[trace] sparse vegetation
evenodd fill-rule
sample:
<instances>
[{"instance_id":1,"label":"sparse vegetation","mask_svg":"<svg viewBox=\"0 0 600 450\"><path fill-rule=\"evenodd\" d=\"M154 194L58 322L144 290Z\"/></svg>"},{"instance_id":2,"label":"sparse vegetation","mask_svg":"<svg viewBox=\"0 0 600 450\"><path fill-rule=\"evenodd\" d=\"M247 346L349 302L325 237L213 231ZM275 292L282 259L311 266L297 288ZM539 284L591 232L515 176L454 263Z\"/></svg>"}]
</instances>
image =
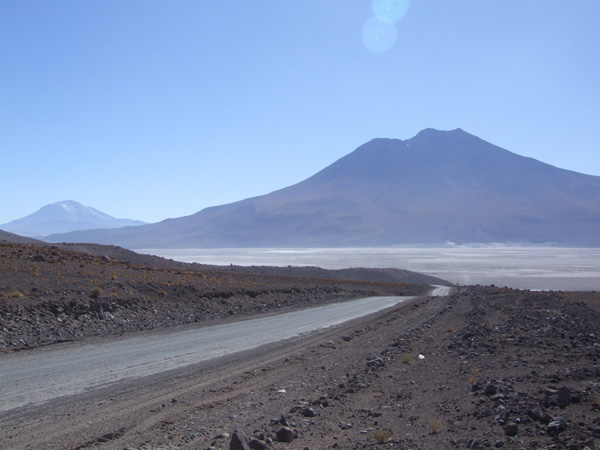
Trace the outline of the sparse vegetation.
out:
<instances>
[{"instance_id":1,"label":"sparse vegetation","mask_svg":"<svg viewBox=\"0 0 600 450\"><path fill-rule=\"evenodd\" d=\"M431 429L433 433L437 433L441 429L442 423L439 419L430 419L428 423L429 428Z\"/></svg>"},{"instance_id":2,"label":"sparse vegetation","mask_svg":"<svg viewBox=\"0 0 600 450\"><path fill-rule=\"evenodd\" d=\"M97 286L93 288L90 294L90 297L94 299L96 299L102 296L103 295L103 291L99 286L98 288Z\"/></svg>"},{"instance_id":3,"label":"sparse vegetation","mask_svg":"<svg viewBox=\"0 0 600 450\"><path fill-rule=\"evenodd\" d=\"M373 436L377 442L382 443L387 442L391 438L392 434L390 431L386 430L374 430L373 432Z\"/></svg>"},{"instance_id":4,"label":"sparse vegetation","mask_svg":"<svg viewBox=\"0 0 600 450\"><path fill-rule=\"evenodd\" d=\"M479 381L478 375L479 375L481 371L481 367L471 367L470 369L471 375L468 379L469 384L474 385Z\"/></svg>"},{"instance_id":5,"label":"sparse vegetation","mask_svg":"<svg viewBox=\"0 0 600 450\"><path fill-rule=\"evenodd\" d=\"M23 293L19 291L16 290L8 293L0 294L0 300L5 301L9 299L23 298Z\"/></svg>"}]
</instances>

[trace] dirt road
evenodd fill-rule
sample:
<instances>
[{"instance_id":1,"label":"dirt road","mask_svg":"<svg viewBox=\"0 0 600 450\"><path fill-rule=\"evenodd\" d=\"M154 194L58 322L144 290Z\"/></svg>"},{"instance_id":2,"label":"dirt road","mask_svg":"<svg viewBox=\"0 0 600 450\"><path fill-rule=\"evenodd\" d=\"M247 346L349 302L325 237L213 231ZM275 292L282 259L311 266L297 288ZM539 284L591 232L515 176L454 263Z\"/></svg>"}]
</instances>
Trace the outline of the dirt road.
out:
<instances>
[{"instance_id":1,"label":"dirt road","mask_svg":"<svg viewBox=\"0 0 600 450\"><path fill-rule=\"evenodd\" d=\"M227 324L179 331L143 333L138 336L81 343L70 343L0 356L0 431L10 439L0 442L0 448L85 448L113 440L122 430L148 426L144 416L176 403L178 398L193 393L197 396L198 392L232 374L242 374L280 359L286 354L323 341L363 322L370 323L384 310L412 300L417 297L372 297ZM450 288L437 286L430 293L445 296ZM90 435L90 442L84 444L81 437ZM105 443L102 448L123 448L109 445Z\"/></svg>"},{"instance_id":2,"label":"dirt road","mask_svg":"<svg viewBox=\"0 0 600 450\"><path fill-rule=\"evenodd\" d=\"M408 300L413 297L372 297L220 325L175 331L121 337L100 342L71 343L35 349L31 351L0 355L0 412L26 405L38 404L56 397L76 394L111 383L152 375L190 365L218 357L256 348L285 339L295 338L382 310Z\"/></svg>"},{"instance_id":3,"label":"dirt road","mask_svg":"<svg viewBox=\"0 0 600 450\"><path fill-rule=\"evenodd\" d=\"M57 398L35 406L14 409L0 414L0 449L100 449L167 450L229 449L230 435L237 427L258 440L254 447L277 450L362 449L397 448L426 449L437 448L596 449L600 443L600 392L599 375L600 298L597 294L532 292L480 287L464 287L444 297L419 298L364 318L354 320L301 339L284 341L135 380L127 380L72 396ZM277 431L286 424L298 434L294 442L278 442Z\"/></svg>"}]
</instances>

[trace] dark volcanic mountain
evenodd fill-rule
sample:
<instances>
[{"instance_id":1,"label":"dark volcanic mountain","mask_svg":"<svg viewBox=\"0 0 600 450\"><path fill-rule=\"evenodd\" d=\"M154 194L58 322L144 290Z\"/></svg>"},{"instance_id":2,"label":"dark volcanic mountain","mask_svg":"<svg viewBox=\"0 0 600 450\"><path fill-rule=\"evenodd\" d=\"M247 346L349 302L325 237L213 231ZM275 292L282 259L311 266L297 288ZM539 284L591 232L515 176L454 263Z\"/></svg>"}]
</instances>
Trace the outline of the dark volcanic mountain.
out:
<instances>
[{"instance_id":1,"label":"dark volcanic mountain","mask_svg":"<svg viewBox=\"0 0 600 450\"><path fill-rule=\"evenodd\" d=\"M600 178L560 169L507 151L460 130L442 131L427 129L408 140L374 139L302 182L269 194L203 210L193 215L135 228L72 233L51 237L52 241L86 241L119 245L131 248L180 247L386 246L400 244L478 243L489 242L520 243L547 243L590 246L600 246Z\"/></svg>"},{"instance_id":2,"label":"dark volcanic mountain","mask_svg":"<svg viewBox=\"0 0 600 450\"><path fill-rule=\"evenodd\" d=\"M64 233L76 230L85 230L103 228L116 228L130 226L143 225L144 222L133 220L115 218L96 209L71 200L49 203L36 212L25 217L0 225L0 229L25 236L40 237L57 233Z\"/></svg>"}]
</instances>

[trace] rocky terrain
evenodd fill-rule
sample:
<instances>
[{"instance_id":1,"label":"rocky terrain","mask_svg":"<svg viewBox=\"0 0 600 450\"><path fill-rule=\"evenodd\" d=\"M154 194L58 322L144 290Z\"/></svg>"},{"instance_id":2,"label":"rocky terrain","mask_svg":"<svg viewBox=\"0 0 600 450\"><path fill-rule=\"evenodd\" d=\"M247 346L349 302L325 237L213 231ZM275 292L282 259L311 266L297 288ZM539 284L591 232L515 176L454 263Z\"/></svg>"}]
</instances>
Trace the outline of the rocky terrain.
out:
<instances>
[{"instance_id":1,"label":"rocky terrain","mask_svg":"<svg viewBox=\"0 0 600 450\"><path fill-rule=\"evenodd\" d=\"M493 287L456 287L448 297L421 297L409 303L299 341L271 346L210 364L146 380L139 385L110 386L81 397L54 401L47 405L6 415L0 419L0 448L89 449L291 449L482 449L489 448L594 450L600 448L600 294L592 292L535 292ZM71 339L81 337L66 330L84 331L87 323L103 323L95 329L117 329L132 311L147 309L148 328L179 321L177 297L184 288L170 278L178 269L136 267L90 254L68 263L63 249L48 248L44 256L53 277L67 277L61 269L64 264L84 272L84 296L65 283L54 297L42 291L38 299L9 293L22 287L12 278L10 289L3 287L2 315L6 349L37 344L24 330L34 330L41 325L26 321L53 319L53 327ZM230 273L203 271L193 275L178 274L190 283L185 289L206 284L205 294L214 290L215 296L196 296L206 309L198 320L222 320L295 305L295 293L316 303L332 295L348 296L364 292L404 290L393 284L308 279L292 281L279 275L269 275L257 286L257 276L234 272ZM25 304L7 320L6 313L20 301L32 304L47 295L47 304L59 304L60 295L77 303L69 310L35 309L30 317ZM43 275L33 276L35 252L22 246L22 257L9 260L27 262L33 288ZM123 290L133 292L123 299L138 298L131 309L118 302ZM89 289L98 285L105 293L96 299L89 296ZM132 282L135 274L149 276L145 284ZM3 246L3 259L19 247ZM2 266L2 273L17 273L23 269ZM289 306L271 298L275 292L278 298L289 299ZM63 329L56 325L57 319L72 325ZM112 277L119 264L125 264L114 281ZM26 342L14 346L12 342L20 338ZM121 306L109 310L112 301ZM85 312L75 318L79 307Z\"/></svg>"},{"instance_id":2,"label":"rocky terrain","mask_svg":"<svg viewBox=\"0 0 600 450\"><path fill-rule=\"evenodd\" d=\"M319 449L375 449L380 448L425 449L449 448L598 449L600 442L600 345L599 295L592 294L533 293L494 288L470 287L460 289L448 298L427 298L379 317L365 326L348 329L262 365L224 378L202 390L202 395L173 396L172 403L162 403L156 413L162 417L134 448L224 449L228 448ZM234 444L241 434L246 447ZM130 435L125 430L122 437L125 443Z\"/></svg>"},{"instance_id":3,"label":"rocky terrain","mask_svg":"<svg viewBox=\"0 0 600 450\"><path fill-rule=\"evenodd\" d=\"M409 295L426 292L429 283L446 283L442 280L406 271L394 270L360 269L329 271L313 267L299 268L255 267L223 267L181 263L152 256L139 254L117 247L94 245L49 245L0 242L0 352L24 349L60 342L194 323L208 323L372 295Z\"/></svg>"}]
</instances>

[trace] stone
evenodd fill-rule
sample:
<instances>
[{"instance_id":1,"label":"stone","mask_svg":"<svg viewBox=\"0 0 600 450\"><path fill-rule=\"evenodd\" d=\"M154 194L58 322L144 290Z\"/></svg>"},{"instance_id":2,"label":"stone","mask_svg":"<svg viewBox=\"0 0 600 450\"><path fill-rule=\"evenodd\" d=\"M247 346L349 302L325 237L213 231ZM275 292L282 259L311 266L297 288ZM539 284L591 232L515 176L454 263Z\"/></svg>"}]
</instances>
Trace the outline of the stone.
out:
<instances>
[{"instance_id":1,"label":"stone","mask_svg":"<svg viewBox=\"0 0 600 450\"><path fill-rule=\"evenodd\" d=\"M284 426L277 430L276 435L279 442L291 442L294 440L296 436L293 430L287 427Z\"/></svg>"},{"instance_id":2,"label":"stone","mask_svg":"<svg viewBox=\"0 0 600 450\"><path fill-rule=\"evenodd\" d=\"M230 437L229 433L223 432L225 433L221 433L215 436L214 439L226 439Z\"/></svg>"},{"instance_id":3,"label":"stone","mask_svg":"<svg viewBox=\"0 0 600 450\"><path fill-rule=\"evenodd\" d=\"M468 448L471 449L476 449L480 447L480 443L477 439L473 439L468 442Z\"/></svg>"},{"instance_id":4,"label":"stone","mask_svg":"<svg viewBox=\"0 0 600 450\"><path fill-rule=\"evenodd\" d=\"M230 450L250 450L247 438L242 430L238 429L235 429L231 437L230 446Z\"/></svg>"},{"instance_id":5,"label":"stone","mask_svg":"<svg viewBox=\"0 0 600 450\"><path fill-rule=\"evenodd\" d=\"M261 430L255 430L252 436L257 439L260 440L264 441L265 439L265 435L263 431Z\"/></svg>"},{"instance_id":6,"label":"stone","mask_svg":"<svg viewBox=\"0 0 600 450\"><path fill-rule=\"evenodd\" d=\"M542 417L541 413L540 412L535 410L529 409L527 412L527 414L532 420L537 422L541 421Z\"/></svg>"},{"instance_id":7,"label":"stone","mask_svg":"<svg viewBox=\"0 0 600 450\"><path fill-rule=\"evenodd\" d=\"M512 423L512 422L508 424L507 424L504 429L506 435L510 437L513 437L517 435L518 433L518 426L516 423Z\"/></svg>"},{"instance_id":8,"label":"stone","mask_svg":"<svg viewBox=\"0 0 600 450\"><path fill-rule=\"evenodd\" d=\"M571 402L571 393L570 391L567 387L563 386L558 389L557 394L557 402L560 408L564 408L570 404Z\"/></svg>"},{"instance_id":9,"label":"stone","mask_svg":"<svg viewBox=\"0 0 600 450\"><path fill-rule=\"evenodd\" d=\"M308 407L307 407L303 409L301 413L304 417L315 417L315 412L312 408Z\"/></svg>"},{"instance_id":10,"label":"stone","mask_svg":"<svg viewBox=\"0 0 600 450\"><path fill-rule=\"evenodd\" d=\"M566 421L563 417L557 417L549 423L547 427L547 431L549 435L556 435L566 430L567 426Z\"/></svg>"},{"instance_id":11,"label":"stone","mask_svg":"<svg viewBox=\"0 0 600 450\"><path fill-rule=\"evenodd\" d=\"M268 448L266 443L261 441L262 440L255 439L251 439L248 444L251 450L265 450Z\"/></svg>"},{"instance_id":12,"label":"stone","mask_svg":"<svg viewBox=\"0 0 600 450\"><path fill-rule=\"evenodd\" d=\"M385 365L385 363L383 359L379 357L377 357L373 359L368 361L366 365L368 366L366 367L384 367Z\"/></svg>"},{"instance_id":13,"label":"stone","mask_svg":"<svg viewBox=\"0 0 600 450\"><path fill-rule=\"evenodd\" d=\"M495 385L490 383L486 385L484 393L488 396L491 396L496 394L498 389L497 388Z\"/></svg>"}]
</instances>

